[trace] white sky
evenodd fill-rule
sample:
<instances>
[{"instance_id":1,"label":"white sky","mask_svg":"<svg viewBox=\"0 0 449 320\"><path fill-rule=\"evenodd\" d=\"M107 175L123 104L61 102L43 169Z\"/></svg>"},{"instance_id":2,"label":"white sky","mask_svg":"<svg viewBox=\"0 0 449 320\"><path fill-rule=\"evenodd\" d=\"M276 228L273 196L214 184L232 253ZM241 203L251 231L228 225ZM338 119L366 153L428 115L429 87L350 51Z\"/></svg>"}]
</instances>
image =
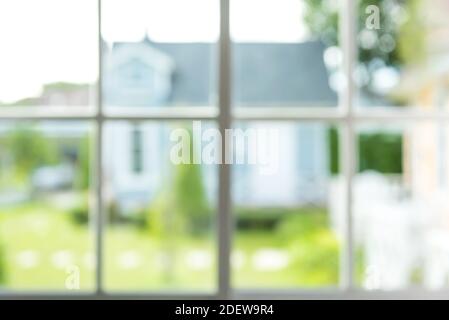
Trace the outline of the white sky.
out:
<instances>
[{"instance_id":1,"label":"white sky","mask_svg":"<svg viewBox=\"0 0 449 320\"><path fill-rule=\"evenodd\" d=\"M38 95L44 83L60 81L87 83L95 81L97 74L97 5L95 0L0 0L0 101L11 102L24 97ZM216 41L218 37L219 25L218 0L103 0L102 34L106 41L139 41L147 33L154 41L179 42L207 42ZM293 42L302 40L307 34L301 18L302 11L301 0L231 0L231 36L236 41L248 41Z\"/></svg>"}]
</instances>

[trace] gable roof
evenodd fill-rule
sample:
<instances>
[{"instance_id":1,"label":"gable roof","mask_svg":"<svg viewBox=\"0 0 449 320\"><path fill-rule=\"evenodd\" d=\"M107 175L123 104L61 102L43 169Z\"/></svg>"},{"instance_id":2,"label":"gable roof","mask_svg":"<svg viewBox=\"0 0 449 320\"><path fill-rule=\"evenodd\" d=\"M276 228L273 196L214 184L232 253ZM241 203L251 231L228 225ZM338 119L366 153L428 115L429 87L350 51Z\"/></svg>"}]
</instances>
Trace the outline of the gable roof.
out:
<instances>
[{"instance_id":1,"label":"gable roof","mask_svg":"<svg viewBox=\"0 0 449 320\"><path fill-rule=\"evenodd\" d=\"M234 103L238 105L253 106L299 106L303 105L312 106L335 106L337 102L337 94L329 87L327 71L323 59L324 45L318 42L313 41L301 43L234 43L232 55L233 71L233 86L232 91ZM165 54L174 62L174 68L172 90L168 103L170 105L209 105L216 94L212 91L217 89L218 78L217 74L216 45L204 43L160 43L143 40L144 43ZM111 50L130 45L127 43L115 43Z\"/></svg>"}]
</instances>

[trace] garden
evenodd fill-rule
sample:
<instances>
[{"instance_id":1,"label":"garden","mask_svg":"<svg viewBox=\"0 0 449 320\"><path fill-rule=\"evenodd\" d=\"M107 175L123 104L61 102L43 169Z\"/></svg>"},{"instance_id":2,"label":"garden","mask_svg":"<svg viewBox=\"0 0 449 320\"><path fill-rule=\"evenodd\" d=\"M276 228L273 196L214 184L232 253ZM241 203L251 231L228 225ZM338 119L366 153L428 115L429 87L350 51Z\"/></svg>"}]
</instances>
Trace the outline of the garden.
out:
<instances>
[{"instance_id":1,"label":"garden","mask_svg":"<svg viewBox=\"0 0 449 320\"><path fill-rule=\"evenodd\" d=\"M86 132L77 138L43 134L38 130L16 128L4 134L0 142L9 152L0 162L3 167L0 183L3 196L12 188L26 195L18 200L0 204L0 286L11 290L65 290L68 270L79 269L80 290L93 290L95 283L95 231L93 211L89 209L89 190L88 141ZM208 204L201 178L201 166L191 165L176 166L171 184L160 192L147 208L129 215L123 214L113 202L107 204L104 240L104 283L107 290L153 291L158 290L214 290L217 282L217 252L216 211ZM340 243L332 229L327 209L318 205L293 208L234 208L235 228L231 260L233 285L239 288L320 287L337 286L339 281L339 259ZM401 137L394 134L371 134L360 135L360 167L364 170L376 170L380 172L401 172L400 160ZM39 190L34 186L31 172L43 167L54 166L69 161L75 167L72 184L51 190ZM338 157L338 138L336 130L329 130L330 172L337 174L339 170ZM378 153L386 154L383 158L375 157Z\"/></svg>"},{"instance_id":2,"label":"garden","mask_svg":"<svg viewBox=\"0 0 449 320\"><path fill-rule=\"evenodd\" d=\"M69 213L43 203L31 203L10 208L0 215L0 231L2 247L0 274L2 285L9 289L64 289L68 266L75 265L80 268L80 289L87 290L93 289L94 284L95 260L93 244L94 237L91 227L75 223ZM320 286L334 285L338 283L338 241L329 229L325 212L308 210L310 212L283 212L285 216L277 221L269 228L252 227L238 228L234 241L234 252L244 260L233 265L233 281L239 287ZM127 224L108 226L105 241L105 265L106 287L112 290L206 289L213 289L215 285L216 269L216 261L215 240L213 235L179 236L171 249L156 236L138 227ZM251 261L265 250L278 257L284 253L288 260L285 264L264 269L263 260L254 266ZM172 266L161 267L160 254L174 249L176 257L172 259ZM167 241L173 244L173 239Z\"/></svg>"}]
</instances>

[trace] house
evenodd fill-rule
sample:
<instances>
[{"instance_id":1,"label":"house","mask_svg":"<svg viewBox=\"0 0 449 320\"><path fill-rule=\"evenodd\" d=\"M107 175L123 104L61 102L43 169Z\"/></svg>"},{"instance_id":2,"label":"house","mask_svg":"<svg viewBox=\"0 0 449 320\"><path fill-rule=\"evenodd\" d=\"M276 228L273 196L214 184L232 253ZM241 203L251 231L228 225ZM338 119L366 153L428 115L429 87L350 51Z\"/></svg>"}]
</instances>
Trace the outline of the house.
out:
<instances>
[{"instance_id":1,"label":"house","mask_svg":"<svg viewBox=\"0 0 449 320\"><path fill-rule=\"evenodd\" d=\"M217 62L214 53L216 49L213 44L201 43L156 43L147 38L137 43L115 43L110 46L104 44L103 89L103 100L106 107L146 107L208 106L216 105ZM235 43L233 50L233 104L242 107L283 107L320 106L337 107L337 95L329 88L327 71L323 59L324 46L318 42L311 41L302 43ZM271 177L261 176L253 165L234 165L233 194L234 202L238 205L296 206L311 203L320 204L326 200L326 180L328 176L328 153L327 128L320 124L303 123L299 126L295 124L261 123L238 123L241 128L266 126L280 129L279 171ZM109 160L106 169L107 190L124 208L135 209L148 203L157 192L169 164L169 138L170 124L158 124L147 122L121 122L108 125L106 136L111 138L105 147L105 157ZM217 194L217 168L203 165L203 178L211 199Z\"/></svg>"}]
</instances>

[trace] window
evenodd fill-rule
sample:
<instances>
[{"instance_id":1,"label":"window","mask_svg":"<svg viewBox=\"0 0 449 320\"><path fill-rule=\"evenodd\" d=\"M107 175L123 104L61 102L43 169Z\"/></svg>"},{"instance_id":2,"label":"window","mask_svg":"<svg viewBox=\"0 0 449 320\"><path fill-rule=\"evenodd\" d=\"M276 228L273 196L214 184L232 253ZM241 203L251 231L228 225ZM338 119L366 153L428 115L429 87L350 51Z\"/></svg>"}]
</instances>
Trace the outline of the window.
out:
<instances>
[{"instance_id":1,"label":"window","mask_svg":"<svg viewBox=\"0 0 449 320\"><path fill-rule=\"evenodd\" d=\"M131 133L131 140L132 140L131 144L132 148L131 152L132 156L132 172L136 173L137 174L141 173L143 170L143 157L142 142L143 144L142 137L142 133L138 126L135 126Z\"/></svg>"},{"instance_id":2,"label":"window","mask_svg":"<svg viewBox=\"0 0 449 320\"><path fill-rule=\"evenodd\" d=\"M447 9L446 1L358 0L163 0L82 0L0 1L0 220L0 295L82 294L88 297L128 296L198 298L350 297L355 292L370 297L392 292L400 296L417 287L420 292L444 290L448 285L449 208L445 195L448 185L448 122L447 23L441 13ZM189 161L208 144L233 149L232 163L176 164L170 159L171 133L178 128L189 132ZM234 129L232 138L213 142L202 134L210 128L225 137L227 129ZM256 165L249 163L257 155L276 162L274 167ZM201 122L201 134L195 136L197 120ZM274 149L266 148L275 140Z\"/></svg>"}]
</instances>

